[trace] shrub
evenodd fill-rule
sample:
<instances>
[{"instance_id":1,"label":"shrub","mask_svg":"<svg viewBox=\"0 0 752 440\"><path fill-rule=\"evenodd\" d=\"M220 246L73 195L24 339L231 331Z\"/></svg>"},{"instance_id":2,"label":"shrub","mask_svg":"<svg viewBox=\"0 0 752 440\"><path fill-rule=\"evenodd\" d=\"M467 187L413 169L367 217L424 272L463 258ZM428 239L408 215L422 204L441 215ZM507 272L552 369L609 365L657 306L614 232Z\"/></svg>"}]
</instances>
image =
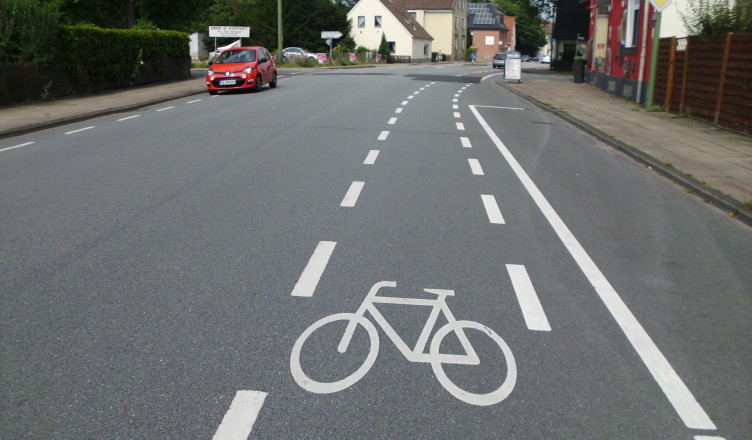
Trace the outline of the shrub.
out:
<instances>
[{"instance_id":1,"label":"shrub","mask_svg":"<svg viewBox=\"0 0 752 440\"><path fill-rule=\"evenodd\" d=\"M0 62L8 63L25 62L36 62L42 65L49 64L55 61L59 52L55 44L59 37L58 4L54 2L35 0L0 0Z\"/></svg>"}]
</instances>

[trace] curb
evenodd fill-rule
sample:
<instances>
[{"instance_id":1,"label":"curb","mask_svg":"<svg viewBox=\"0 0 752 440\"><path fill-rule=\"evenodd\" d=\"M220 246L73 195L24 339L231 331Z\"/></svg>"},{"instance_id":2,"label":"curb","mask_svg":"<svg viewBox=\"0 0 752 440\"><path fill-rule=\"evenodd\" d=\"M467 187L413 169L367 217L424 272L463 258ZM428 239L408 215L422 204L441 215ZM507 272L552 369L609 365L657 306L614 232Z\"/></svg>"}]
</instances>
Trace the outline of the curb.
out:
<instances>
[{"instance_id":1,"label":"curb","mask_svg":"<svg viewBox=\"0 0 752 440\"><path fill-rule=\"evenodd\" d=\"M629 145L577 118L548 104L515 90L505 83L496 81L496 83L516 95L553 114L603 142L624 153L635 160L649 167L670 180L690 190L695 195L700 197L725 212L730 216L752 227L752 211L747 210L740 201L706 185L672 167L667 166L655 158L630 145Z\"/></svg>"}]
</instances>

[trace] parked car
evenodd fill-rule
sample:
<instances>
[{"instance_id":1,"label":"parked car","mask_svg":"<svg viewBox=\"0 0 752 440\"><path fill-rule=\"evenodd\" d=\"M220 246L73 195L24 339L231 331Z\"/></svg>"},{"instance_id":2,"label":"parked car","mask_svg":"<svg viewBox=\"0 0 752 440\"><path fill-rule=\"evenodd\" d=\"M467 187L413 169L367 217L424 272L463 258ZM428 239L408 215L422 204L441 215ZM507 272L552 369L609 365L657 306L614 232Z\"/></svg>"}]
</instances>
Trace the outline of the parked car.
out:
<instances>
[{"instance_id":1,"label":"parked car","mask_svg":"<svg viewBox=\"0 0 752 440\"><path fill-rule=\"evenodd\" d=\"M540 62L543 64L550 64L551 62L551 56L549 55L542 55L540 58Z\"/></svg>"},{"instance_id":2,"label":"parked car","mask_svg":"<svg viewBox=\"0 0 752 440\"><path fill-rule=\"evenodd\" d=\"M315 60L317 59L317 54L312 53L298 47L289 47L284 49L283 50L283 60L286 61L292 58L296 58L300 57L307 58Z\"/></svg>"},{"instance_id":3,"label":"parked car","mask_svg":"<svg viewBox=\"0 0 752 440\"><path fill-rule=\"evenodd\" d=\"M214 62L209 61L210 67L207 74L206 83L209 94L216 95L219 91L228 90L249 89L258 92L263 84L267 84L272 88L277 87L277 71L276 66L268 50L262 47L240 47L226 50L221 53Z\"/></svg>"},{"instance_id":4,"label":"parked car","mask_svg":"<svg viewBox=\"0 0 752 440\"><path fill-rule=\"evenodd\" d=\"M495 68L503 69L505 66L506 54L504 53L497 53L494 57L492 61L492 67Z\"/></svg>"},{"instance_id":5,"label":"parked car","mask_svg":"<svg viewBox=\"0 0 752 440\"><path fill-rule=\"evenodd\" d=\"M527 62L531 61L531 57L528 55L522 55L521 57L521 61L523 62Z\"/></svg>"}]
</instances>

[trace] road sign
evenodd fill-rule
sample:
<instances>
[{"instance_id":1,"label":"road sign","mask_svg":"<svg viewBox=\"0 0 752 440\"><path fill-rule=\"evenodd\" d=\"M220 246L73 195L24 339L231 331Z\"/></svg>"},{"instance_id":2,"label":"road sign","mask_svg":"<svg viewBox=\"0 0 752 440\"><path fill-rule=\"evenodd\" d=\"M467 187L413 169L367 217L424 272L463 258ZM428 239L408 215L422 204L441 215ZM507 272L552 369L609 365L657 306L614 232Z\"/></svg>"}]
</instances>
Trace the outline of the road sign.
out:
<instances>
[{"instance_id":1,"label":"road sign","mask_svg":"<svg viewBox=\"0 0 752 440\"><path fill-rule=\"evenodd\" d=\"M337 31L322 31L321 34L321 38L324 39L338 39L342 37L343 35L341 32Z\"/></svg>"},{"instance_id":2,"label":"road sign","mask_svg":"<svg viewBox=\"0 0 752 440\"><path fill-rule=\"evenodd\" d=\"M248 38L250 34L250 27L232 26L209 26L209 37L228 38Z\"/></svg>"},{"instance_id":3,"label":"road sign","mask_svg":"<svg viewBox=\"0 0 752 440\"><path fill-rule=\"evenodd\" d=\"M653 5L657 12L661 12L672 3L672 0L650 0L650 3Z\"/></svg>"}]
</instances>

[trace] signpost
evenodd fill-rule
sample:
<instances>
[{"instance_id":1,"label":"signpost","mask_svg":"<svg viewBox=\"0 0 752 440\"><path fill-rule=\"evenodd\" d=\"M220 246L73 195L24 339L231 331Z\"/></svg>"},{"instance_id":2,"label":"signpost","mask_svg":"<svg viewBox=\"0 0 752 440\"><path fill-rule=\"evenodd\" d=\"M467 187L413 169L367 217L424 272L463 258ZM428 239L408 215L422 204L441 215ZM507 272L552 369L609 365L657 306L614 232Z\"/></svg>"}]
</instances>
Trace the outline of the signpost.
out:
<instances>
[{"instance_id":1,"label":"signpost","mask_svg":"<svg viewBox=\"0 0 752 440\"><path fill-rule=\"evenodd\" d=\"M215 38L215 51L216 49L216 38L248 38L250 34L250 27L234 26L209 26L209 37ZM242 40L241 43L242 46Z\"/></svg>"},{"instance_id":2,"label":"signpost","mask_svg":"<svg viewBox=\"0 0 752 440\"><path fill-rule=\"evenodd\" d=\"M321 38L328 41L326 41L329 47L329 55L331 58L332 54L332 40L341 38L343 35L341 32L337 31L322 31L321 34Z\"/></svg>"}]
</instances>

